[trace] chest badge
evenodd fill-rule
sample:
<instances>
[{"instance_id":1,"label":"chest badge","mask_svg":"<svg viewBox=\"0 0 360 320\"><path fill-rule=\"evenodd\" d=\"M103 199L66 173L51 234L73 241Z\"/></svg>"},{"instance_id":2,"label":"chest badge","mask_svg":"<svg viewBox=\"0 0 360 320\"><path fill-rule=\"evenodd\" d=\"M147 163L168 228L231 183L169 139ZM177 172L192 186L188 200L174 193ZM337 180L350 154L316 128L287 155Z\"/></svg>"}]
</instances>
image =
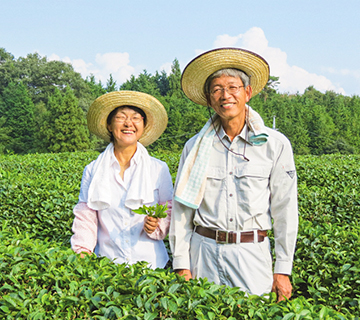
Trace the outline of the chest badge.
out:
<instances>
[{"instance_id":1,"label":"chest badge","mask_svg":"<svg viewBox=\"0 0 360 320\"><path fill-rule=\"evenodd\" d=\"M294 170L290 170L292 171L286 171L286 172L290 177L292 180L294 178L295 174L296 171Z\"/></svg>"}]
</instances>

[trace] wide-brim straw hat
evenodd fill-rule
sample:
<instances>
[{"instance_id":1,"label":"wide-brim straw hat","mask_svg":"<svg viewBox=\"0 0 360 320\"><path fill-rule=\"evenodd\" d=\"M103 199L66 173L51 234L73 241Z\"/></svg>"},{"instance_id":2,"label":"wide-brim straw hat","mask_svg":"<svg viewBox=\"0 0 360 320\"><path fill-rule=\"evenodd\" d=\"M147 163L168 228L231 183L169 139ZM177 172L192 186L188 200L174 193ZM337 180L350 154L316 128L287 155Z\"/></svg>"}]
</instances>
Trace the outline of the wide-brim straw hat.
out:
<instances>
[{"instance_id":1,"label":"wide-brim straw hat","mask_svg":"<svg viewBox=\"0 0 360 320\"><path fill-rule=\"evenodd\" d=\"M112 111L118 107L125 106L132 106L140 108L146 115L146 125L143 134L139 140L144 146L148 146L159 138L166 128L168 121L167 113L164 107L157 99L150 95L142 92L121 90L108 93L97 98L90 106L87 115L87 122L89 130L96 135L106 141L110 143L110 134L107 128L107 118Z\"/></svg>"},{"instance_id":2,"label":"wide-brim straw hat","mask_svg":"<svg viewBox=\"0 0 360 320\"><path fill-rule=\"evenodd\" d=\"M218 49L210 50L194 58L185 68L182 74L181 81L182 89L187 97L194 102L201 105L206 106L208 105L204 91L204 86L208 77L218 70L230 68L238 69L246 73L250 78L250 84L252 88L252 96L256 95L264 88L268 81L270 72L268 63L259 55L250 51L238 48L220 48Z\"/></svg>"}]
</instances>

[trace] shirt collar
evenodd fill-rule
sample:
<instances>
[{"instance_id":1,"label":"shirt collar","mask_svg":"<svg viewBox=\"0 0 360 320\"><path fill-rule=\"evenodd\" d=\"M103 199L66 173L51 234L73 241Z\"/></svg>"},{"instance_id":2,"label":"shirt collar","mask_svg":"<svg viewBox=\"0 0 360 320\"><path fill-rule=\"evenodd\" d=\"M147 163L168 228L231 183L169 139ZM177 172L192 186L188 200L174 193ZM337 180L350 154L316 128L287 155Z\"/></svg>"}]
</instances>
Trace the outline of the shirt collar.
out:
<instances>
[{"instance_id":1,"label":"shirt collar","mask_svg":"<svg viewBox=\"0 0 360 320\"><path fill-rule=\"evenodd\" d=\"M239 139L241 139L240 138L249 143L249 135L247 134L247 130L251 130L248 127L247 123L246 122L242 130L239 135L236 136L234 140ZM226 133L222 126L221 126L219 131L218 134L221 140L226 139L230 142L230 138L229 137ZM247 137L245 136L248 135Z\"/></svg>"},{"instance_id":2,"label":"shirt collar","mask_svg":"<svg viewBox=\"0 0 360 320\"><path fill-rule=\"evenodd\" d=\"M117 163L118 165L118 162L115 156L114 151L114 147L113 144L111 149L110 156L110 164L111 166L115 164L113 163Z\"/></svg>"},{"instance_id":3,"label":"shirt collar","mask_svg":"<svg viewBox=\"0 0 360 320\"><path fill-rule=\"evenodd\" d=\"M140 153L137 147L137 149L130 161L130 167L135 164L138 164L140 160ZM110 164L112 166L115 164L119 165L118 161L115 156L114 151L114 146L113 146L111 151L111 155Z\"/></svg>"}]
</instances>

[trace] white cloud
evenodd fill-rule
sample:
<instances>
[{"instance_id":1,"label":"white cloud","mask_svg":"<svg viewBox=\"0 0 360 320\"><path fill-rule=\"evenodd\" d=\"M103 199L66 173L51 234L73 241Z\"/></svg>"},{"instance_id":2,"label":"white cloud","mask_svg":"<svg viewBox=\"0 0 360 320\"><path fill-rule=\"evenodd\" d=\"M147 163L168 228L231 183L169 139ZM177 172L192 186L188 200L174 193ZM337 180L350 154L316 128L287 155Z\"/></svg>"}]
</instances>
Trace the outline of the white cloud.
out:
<instances>
[{"instance_id":1,"label":"white cloud","mask_svg":"<svg viewBox=\"0 0 360 320\"><path fill-rule=\"evenodd\" d=\"M358 70L341 69L329 68L323 68L324 71L332 74L344 76L351 76L357 79L360 79L360 69Z\"/></svg>"},{"instance_id":2,"label":"white cloud","mask_svg":"<svg viewBox=\"0 0 360 320\"><path fill-rule=\"evenodd\" d=\"M160 73L163 69L165 71L168 76L171 72L172 63L168 62L164 63L162 66L161 64L159 71L160 69Z\"/></svg>"},{"instance_id":3,"label":"white cloud","mask_svg":"<svg viewBox=\"0 0 360 320\"><path fill-rule=\"evenodd\" d=\"M242 37L242 35L241 34L237 36L230 36L226 34L224 35L217 36L216 41L215 39L214 46L217 47L231 47L236 46L236 44Z\"/></svg>"},{"instance_id":4,"label":"white cloud","mask_svg":"<svg viewBox=\"0 0 360 320\"><path fill-rule=\"evenodd\" d=\"M263 30L257 27L253 27L243 34L232 36L226 34L217 36L214 45L215 48L224 47L240 47L255 52L264 58L268 63L270 67L270 75L279 77L279 84L278 89L280 92L295 93L299 92L302 93L308 86L313 86L318 90L324 92L327 90L331 90L345 95L344 89L334 84L324 76L311 73L302 68L295 66L290 66L287 61L287 54L279 48L270 47Z\"/></svg>"},{"instance_id":5,"label":"white cloud","mask_svg":"<svg viewBox=\"0 0 360 320\"><path fill-rule=\"evenodd\" d=\"M60 58L58 55L54 54L48 57L48 60L56 60L66 62L72 64L74 70L80 73L84 78L93 74L96 80L102 82L104 86L112 73L113 78L117 83L119 85L129 79L131 75L135 74L135 68L130 65L129 53L125 52L123 53L117 52L110 52L112 53L97 54L95 58L95 63L88 63L81 59L71 59L68 57Z\"/></svg>"}]
</instances>

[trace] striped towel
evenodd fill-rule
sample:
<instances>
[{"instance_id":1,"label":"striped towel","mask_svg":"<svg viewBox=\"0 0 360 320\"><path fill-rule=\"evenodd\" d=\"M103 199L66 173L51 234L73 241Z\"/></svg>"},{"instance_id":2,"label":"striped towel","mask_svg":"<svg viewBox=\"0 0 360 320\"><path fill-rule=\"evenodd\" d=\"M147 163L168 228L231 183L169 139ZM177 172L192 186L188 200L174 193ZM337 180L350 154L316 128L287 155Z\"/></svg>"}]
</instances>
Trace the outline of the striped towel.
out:
<instances>
[{"instance_id":1,"label":"striped towel","mask_svg":"<svg viewBox=\"0 0 360 320\"><path fill-rule=\"evenodd\" d=\"M180 174L175 193L175 200L191 208L196 209L199 207L204 195L207 175L207 170L210 158L210 154L214 137L221 124L220 119L217 115L214 118L214 127L210 118L199 133L195 142L195 143L186 159ZM247 105L248 115L247 123L250 129L249 136L250 143L254 145L261 145L267 142L267 135L263 121L259 114Z\"/></svg>"}]
</instances>

